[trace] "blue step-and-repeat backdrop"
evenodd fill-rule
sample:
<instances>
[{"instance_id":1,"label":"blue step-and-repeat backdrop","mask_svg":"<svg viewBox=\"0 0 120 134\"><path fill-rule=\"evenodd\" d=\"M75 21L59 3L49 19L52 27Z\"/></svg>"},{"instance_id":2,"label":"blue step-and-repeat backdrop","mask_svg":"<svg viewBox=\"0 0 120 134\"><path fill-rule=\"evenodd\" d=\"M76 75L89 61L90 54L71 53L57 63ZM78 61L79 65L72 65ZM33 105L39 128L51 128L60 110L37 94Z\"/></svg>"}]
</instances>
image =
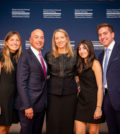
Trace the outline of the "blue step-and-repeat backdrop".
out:
<instances>
[{"instance_id":1,"label":"blue step-and-repeat backdrop","mask_svg":"<svg viewBox=\"0 0 120 134\"><path fill-rule=\"evenodd\" d=\"M120 2L117 0L87 0L83 1L77 0L79 1L65 0L60 1L54 0L53 1L47 0L42 1L40 0L28 0L24 1L16 0L6 2L4 1L1 2L0 7L0 50L3 46L3 41L6 34L8 32L11 30L15 30L19 32L22 38L22 45L23 51L29 48L30 42L29 44L29 39L31 31L37 28L39 28L43 30L45 34L45 45L43 51L44 55L47 51L51 50L51 41L53 33L55 29L60 28L65 29L68 33L70 37L71 43L73 48L76 49L77 44L82 40L84 39L88 39L92 41L93 42L96 54L97 55L103 47L101 45L98 40L96 28L97 25L101 23L109 23L114 26L115 34L115 38L117 42L120 42Z\"/></svg>"}]
</instances>

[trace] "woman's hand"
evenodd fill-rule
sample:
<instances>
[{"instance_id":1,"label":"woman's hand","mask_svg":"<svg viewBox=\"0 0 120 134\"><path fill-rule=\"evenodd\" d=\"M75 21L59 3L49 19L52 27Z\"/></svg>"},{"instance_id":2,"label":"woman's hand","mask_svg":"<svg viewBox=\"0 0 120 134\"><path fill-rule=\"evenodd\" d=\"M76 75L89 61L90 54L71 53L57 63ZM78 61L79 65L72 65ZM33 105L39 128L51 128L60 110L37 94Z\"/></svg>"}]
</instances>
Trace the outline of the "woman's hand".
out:
<instances>
[{"instance_id":1,"label":"woman's hand","mask_svg":"<svg viewBox=\"0 0 120 134\"><path fill-rule=\"evenodd\" d=\"M96 109L94 113L94 119L98 119L101 118L102 114L102 112L101 107L96 107Z\"/></svg>"}]
</instances>

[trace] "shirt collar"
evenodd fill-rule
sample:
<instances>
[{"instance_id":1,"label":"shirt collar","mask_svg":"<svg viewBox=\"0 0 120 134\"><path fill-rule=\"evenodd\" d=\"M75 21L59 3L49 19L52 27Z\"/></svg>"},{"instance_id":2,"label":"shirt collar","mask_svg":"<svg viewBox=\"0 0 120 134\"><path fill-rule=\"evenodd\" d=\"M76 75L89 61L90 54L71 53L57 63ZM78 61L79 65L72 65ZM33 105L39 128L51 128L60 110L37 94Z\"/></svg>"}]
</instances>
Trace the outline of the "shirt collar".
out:
<instances>
[{"instance_id":1,"label":"shirt collar","mask_svg":"<svg viewBox=\"0 0 120 134\"><path fill-rule=\"evenodd\" d=\"M30 46L31 49L35 55L38 55L40 52L34 48L35 47Z\"/></svg>"},{"instance_id":2,"label":"shirt collar","mask_svg":"<svg viewBox=\"0 0 120 134\"><path fill-rule=\"evenodd\" d=\"M115 40L113 40L108 47L109 50L112 51L115 44ZM105 49L106 51L106 48Z\"/></svg>"}]
</instances>

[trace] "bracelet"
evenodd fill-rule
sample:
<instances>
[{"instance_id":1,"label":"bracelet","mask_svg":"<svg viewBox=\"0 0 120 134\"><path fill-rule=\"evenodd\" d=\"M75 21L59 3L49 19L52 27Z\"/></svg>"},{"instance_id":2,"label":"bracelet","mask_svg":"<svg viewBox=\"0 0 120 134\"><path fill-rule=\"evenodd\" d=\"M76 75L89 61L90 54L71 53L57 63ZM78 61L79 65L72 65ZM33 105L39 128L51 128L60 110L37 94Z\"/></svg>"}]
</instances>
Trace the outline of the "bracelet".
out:
<instances>
[{"instance_id":1,"label":"bracelet","mask_svg":"<svg viewBox=\"0 0 120 134\"><path fill-rule=\"evenodd\" d=\"M95 107L100 107L101 109L101 106L97 106Z\"/></svg>"},{"instance_id":2,"label":"bracelet","mask_svg":"<svg viewBox=\"0 0 120 134\"><path fill-rule=\"evenodd\" d=\"M102 110L96 110L96 112L102 112Z\"/></svg>"}]
</instances>

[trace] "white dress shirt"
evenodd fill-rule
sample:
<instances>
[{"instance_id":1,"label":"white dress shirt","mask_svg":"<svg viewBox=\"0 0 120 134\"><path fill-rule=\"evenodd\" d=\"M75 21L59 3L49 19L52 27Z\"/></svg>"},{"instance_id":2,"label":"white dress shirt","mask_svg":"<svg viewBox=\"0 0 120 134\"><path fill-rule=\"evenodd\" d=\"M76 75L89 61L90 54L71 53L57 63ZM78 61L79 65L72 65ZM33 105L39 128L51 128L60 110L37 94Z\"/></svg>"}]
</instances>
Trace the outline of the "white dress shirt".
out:
<instances>
[{"instance_id":1,"label":"white dress shirt","mask_svg":"<svg viewBox=\"0 0 120 134\"><path fill-rule=\"evenodd\" d=\"M40 63L42 67L42 64L40 60L39 53L42 53L38 51L34 48L35 47L30 46L31 49L34 54ZM43 59L45 66L45 67L47 71L47 66L45 61L44 58Z\"/></svg>"},{"instance_id":2,"label":"white dress shirt","mask_svg":"<svg viewBox=\"0 0 120 134\"><path fill-rule=\"evenodd\" d=\"M112 51L115 44L115 41L113 40L110 45L108 46L108 49L109 49L108 63L109 63L109 61ZM104 62L105 62L106 53L104 54L104 58L103 58L103 64L102 64L103 70L104 70ZM106 84L104 85L104 88L108 88L108 86L107 86L107 81ZM106 50L106 48L105 49ZM106 51L105 51L106 52Z\"/></svg>"}]
</instances>

